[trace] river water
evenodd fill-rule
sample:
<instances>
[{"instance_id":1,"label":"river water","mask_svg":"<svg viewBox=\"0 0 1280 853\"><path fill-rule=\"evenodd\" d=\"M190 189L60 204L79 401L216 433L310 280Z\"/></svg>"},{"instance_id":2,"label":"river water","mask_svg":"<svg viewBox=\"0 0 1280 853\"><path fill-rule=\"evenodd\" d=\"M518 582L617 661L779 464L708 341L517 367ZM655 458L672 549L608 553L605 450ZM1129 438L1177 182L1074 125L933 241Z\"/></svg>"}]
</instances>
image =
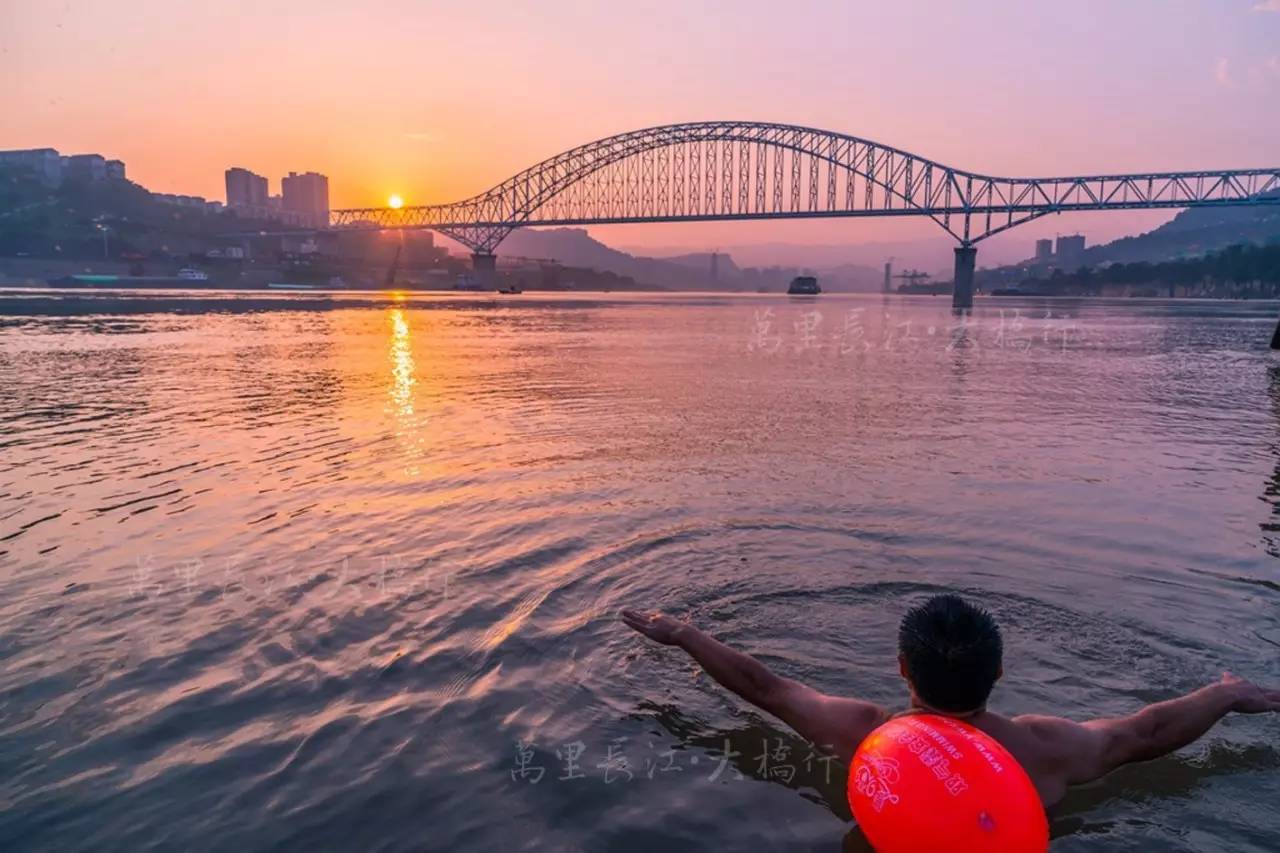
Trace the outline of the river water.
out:
<instances>
[{"instance_id":1,"label":"river water","mask_svg":"<svg viewBox=\"0 0 1280 853\"><path fill-rule=\"evenodd\" d=\"M906 607L939 590L960 590L990 607L1006 631L1006 674L992 701L1001 712L1118 714L1216 679L1223 670L1280 681L1280 364L1266 350L1277 306L1247 303L986 300L970 318L953 318L943 298L626 295L215 297L146 294L133 297L0 297L0 845L2 850L867 850L844 801L844 770L707 680L679 652L646 644L615 620L620 607L664 608L824 690L903 705L894 657L895 624ZM1076 791L1050 815L1055 849L1272 851L1280 845L1280 741L1275 718L1230 718L1198 745Z\"/></svg>"}]
</instances>

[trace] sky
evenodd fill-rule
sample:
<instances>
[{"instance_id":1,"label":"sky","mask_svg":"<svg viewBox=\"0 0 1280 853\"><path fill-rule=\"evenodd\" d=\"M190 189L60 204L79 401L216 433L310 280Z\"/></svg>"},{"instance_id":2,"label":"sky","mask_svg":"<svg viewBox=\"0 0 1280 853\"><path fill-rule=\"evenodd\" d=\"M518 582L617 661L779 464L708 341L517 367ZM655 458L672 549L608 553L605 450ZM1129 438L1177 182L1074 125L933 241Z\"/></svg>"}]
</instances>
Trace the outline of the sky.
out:
<instances>
[{"instance_id":1,"label":"sky","mask_svg":"<svg viewBox=\"0 0 1280 853\"><path fill-rule=\"evenodd\" d=\"M445 202L471 195L560 150L617 132L688 119L752 119L802 124L872 138L960 168L1012 176L1280 165L1280 0L975 0L650 2L551 0L476 3L404 2L109 0L0 0L0 148L55 147L64 153L97 152L126 161L130 178L153 190L224 198L223 170L235 164L269 176L273 193L288 170L328 174L333 207L379 205L396 192L409 204ZM616 226L591 231L614 245L700 249L753 242L860 243L940 237L928 220L864 220ZM1094 242L1153 227L1169 213L1104 212L1042 219L990 241L1028 249L1036 237L1081 230Z\"/></svg>"}]
</instances>

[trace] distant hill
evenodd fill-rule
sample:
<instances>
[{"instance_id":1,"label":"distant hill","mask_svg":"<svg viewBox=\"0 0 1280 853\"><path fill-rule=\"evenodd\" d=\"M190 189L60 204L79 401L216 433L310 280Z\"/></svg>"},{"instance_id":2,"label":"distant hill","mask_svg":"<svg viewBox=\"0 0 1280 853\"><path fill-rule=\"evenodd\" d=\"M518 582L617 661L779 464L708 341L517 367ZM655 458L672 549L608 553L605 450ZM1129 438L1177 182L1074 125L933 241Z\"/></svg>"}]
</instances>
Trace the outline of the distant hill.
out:
<instances>
[{"instance_id":1,"label":"distant hill","mask_svg":"<svg viewBox=\"0 0 1280 853\"><path fill-rule=\"evenodd\" d=\"M1123 238L1087 249L1080 260L1083 265L1094 265L1109 263L1156 262L1201 256L1233 245L1246 244L1262 245L1280 239L1280 205L1260 207L1191 208L1181 211L1172 220L1144 234Z\"/></svg>"},{"instance_id":2,"label":"distant hill","mask_svg":"<svg viewBox=\"0 0 1280 853\"><path fill-rule=\"evenodd\" d=\"M929 272L950 274L954 261L955 240L940 230L934 236L908 240L834 243L793 243L770 241L721 244L722 253L729 253L742 269L780 267L824 271L860 268L870 287L878 290L885 262L891 260L895 270L914 268ZM983 244L980 256L984 265L997 265L1021 260L1023 247L998 242L994 245ZM665 259L682 254L689 249L674 246L645 248L620 244L624 251Z\"/></svg>"},{"instance_id":3,"label":"distant hill","mask_svg":"<svg viewBox=\"0 0 1280 853\"><path fill-rule=\"evenodd\" d=\"M49 258L102 258L104 252L103 231L107 231L111 253L160 253L182 255L232 243L221 235L274 225L241 218L228 211L217 212L165 203L141 186L123 179L109 179L97 182L66 180L57 188L47 188L25 169L0 165L0 256L25 256Z\"/></svg>"},{"instance_id":4,"label":"distant hill","mask_svg":"<svg viewBox=\"0 0 1280 853\"><path fill-rule=\"evenodd\" d=\"M500 244L497 251L500 256L552 260L568 266L593 268L631 277L641 284L676 290L734 290L740 272L729 256L721 253L717 257L716 277L712 279L710 254L691 254L676 258L660 259L634 255L610 247L591 237L585 229L574 228L516 229Z\"/></svg>"},{"instance_id":5,"label":"distant hill","mask_svg":"<svg viewBox=\"0 0 1280 853\"><path fill-rule=\"evenodd\" d=\"M1167 263L1199 258L1236 246L1264 246L1280 241L1280 205L1247 207L1191 208L1181 211L1171 220L1150 231L1088 248L1076 258L1063 262L1055 258L1046 263L1025 262L979 271L978 279L982 286L989 288L1021 284L1028 279L1042 280L1052 275L1074 274L1082 268L1096 268L1120 264L1129 265L1142 264L1159 266Z\"/></svg>"},{"instance_id":6,"label":"distant hill","mask_svg":"<svg viewBox=\"0 0 1280 853\"><path fill-rule=\"evenodd\" d=\"M591 237L585 229L571 228L549 229L516 229L499 246L497 252L500 256L552 260L564 265L606 271L633 278L637 283L654 287L683 290L716 289L710 277L709 264L700 271L684 264L637 256L612 248Z\"/></svg>"},{"instance_id":7,"label":"distant hill","mask_svg":"<svg viewBox=\"0 0 1280 853\"><path fill-rule=\"evenodd\" d=\"M604 270L631 277L642 284L678 290L747 291L784 289L792 277L799 274L817 273L824 289L836 291L866 291L879 289L882 273L872 268L853 264L838 264L826 268L791 266L741 267L728 253L716 253L713 278L711 252L681 254L659 258L638 255L612 248L591 237L585 229L573 228L550 229L517 229L499 245L498 254L502 256L554 260L563 264Z\"/></svg>"},{"instance_id":8,"label":"distant hill","mask_svg":"<svg viewBox=\"0 0 1280 853\"><path fill-rule=\"evenodd\" d=\"M585 230L572 228L540 229L526 229L514 230L498 247L497 252L500 256L555 260L566 265L607 267L632 264L636 259L631 255L611 248L590 237Z\"/></svg>"},{"instance_id":9,"label":"distant hill","mask_svg":"<svg viewBox=\"0 0 1280 853\"><path fill-rule=\"evenodd\" d=\"M675 264L704 275L708 275L711 268L713 252L700 252L661 257L656 259L668 263ZM723 252L716 252L715 256L716 271L717 277L733 278L741 275L741 270L731 255Z\"/></svg>"}]
</instances>

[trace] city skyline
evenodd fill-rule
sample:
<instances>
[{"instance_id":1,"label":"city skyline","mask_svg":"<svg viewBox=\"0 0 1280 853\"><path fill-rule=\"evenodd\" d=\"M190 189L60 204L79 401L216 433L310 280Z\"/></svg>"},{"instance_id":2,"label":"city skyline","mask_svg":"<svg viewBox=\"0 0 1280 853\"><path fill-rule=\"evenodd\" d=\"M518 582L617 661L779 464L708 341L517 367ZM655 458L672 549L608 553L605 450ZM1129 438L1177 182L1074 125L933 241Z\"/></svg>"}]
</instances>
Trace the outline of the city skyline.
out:
<instances>
[{"instance_id":1,"label":"city skyline","mask_svg":"<svg viewBox=\"0 0 1280 853\"><path fill-rule=\"evenodd\" d=\"M921 3L831 10L803 3L773 17L703 4L686 10L662 4L617 11L570 3L507 7L498 26L482 26L475 12L386 3L364 13L326 3L180 10L149 2L6 10L6 60L19 83L5 98L25 121L0 135L0 147L108 151L131 165L130 177L151 189L221 198L224 169L236 164L273 176L304 167L330 176L333 208L386 203L393 193L410 205L453 201L474 194L545 157L609 133L685 118L747 117L793 122L853 133L963 168L1011 175L1272 165L1280 119L1262 105L1280 94L1280 17L1267 2L1084 4L1066 8L987 3L989 14L935 9L921 22ZM631 246L702 246L772 240L819 243L925 239L938 236L925 221L617 226L591 229L600 240ZM1084 230L1094 243L1154 226L1169 214L1140 212L1050 218L1000 239L1026 244L1036 237ZM228 50L193 60L180 57L182 32L195 29ZM746 52L759 58L747 72L736 59ZM584 79L574 71L589 59L594 73ZM140 55L155 73L137 73ZM283 62L254 63L267 52ZM984 62L965 61L976 49Z\"/></svg>"}]
</instances>

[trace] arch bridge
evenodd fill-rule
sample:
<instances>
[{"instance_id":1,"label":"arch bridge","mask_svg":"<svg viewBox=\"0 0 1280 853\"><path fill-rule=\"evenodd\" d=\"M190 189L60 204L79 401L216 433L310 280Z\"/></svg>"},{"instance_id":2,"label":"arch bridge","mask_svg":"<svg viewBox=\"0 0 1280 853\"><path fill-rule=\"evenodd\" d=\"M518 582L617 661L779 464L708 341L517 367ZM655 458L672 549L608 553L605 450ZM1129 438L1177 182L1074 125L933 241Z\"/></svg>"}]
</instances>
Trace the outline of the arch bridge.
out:
<instances>
[{"instance_id":1,"label":"arch bridge","mask_svg":"<svg viewBox=\"0 0 1280 853\"><path fill-rule=\"evenodd\" d=\"M977 242L1047 214L1072 211L1280 204L1280 168L1031 178L994 177L954 168L906 151L842 133L779 123L715 121L664 125L619 134L581 145L538 163L482 193L454 203L398 208L362 208L331 211L330 230L431 229L470 247L477 270L493 270L493 251L513 229L528 226L563 226L625 223L904 216L928 216L957 241L953 305L971 307Z\"/></svg>"}]
</instances>

